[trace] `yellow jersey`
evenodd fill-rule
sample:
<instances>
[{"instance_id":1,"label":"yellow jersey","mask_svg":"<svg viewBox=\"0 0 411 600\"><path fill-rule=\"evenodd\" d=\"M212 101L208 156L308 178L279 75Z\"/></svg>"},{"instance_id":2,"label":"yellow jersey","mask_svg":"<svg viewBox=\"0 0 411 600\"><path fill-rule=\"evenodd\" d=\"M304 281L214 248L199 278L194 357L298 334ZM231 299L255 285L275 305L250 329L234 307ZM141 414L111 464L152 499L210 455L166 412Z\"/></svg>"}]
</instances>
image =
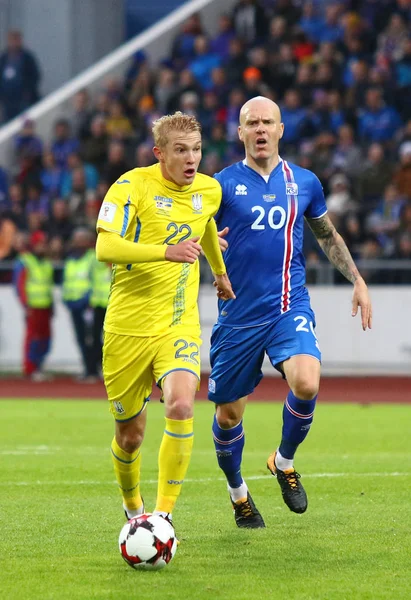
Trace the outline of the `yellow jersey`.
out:
<instances>
[{"instance_id":1,"label":"yellow jersey","mask_svg":"<svg viewBox=\"0 0 411 600\"><path fill-rule=\"evenodd\" d=\"M162 176L160 164L144 168L136 168L124 174L108 191L101 207L97 223L97 230L117 233L130 242L145 244L174 244L193 237L202 237L208 222L219 209L222 193L220 185L216 180L206 175L197 173L192 184L181 187L167 180ZM188 327L199 333L199 318L197 302L199 285L199 263L197 259L194 264L165 261L124 265L114 265L110 295L104 326L105 330L112 333L142 337L160 335L178 324Z\"/></svg>"}]
</instances>

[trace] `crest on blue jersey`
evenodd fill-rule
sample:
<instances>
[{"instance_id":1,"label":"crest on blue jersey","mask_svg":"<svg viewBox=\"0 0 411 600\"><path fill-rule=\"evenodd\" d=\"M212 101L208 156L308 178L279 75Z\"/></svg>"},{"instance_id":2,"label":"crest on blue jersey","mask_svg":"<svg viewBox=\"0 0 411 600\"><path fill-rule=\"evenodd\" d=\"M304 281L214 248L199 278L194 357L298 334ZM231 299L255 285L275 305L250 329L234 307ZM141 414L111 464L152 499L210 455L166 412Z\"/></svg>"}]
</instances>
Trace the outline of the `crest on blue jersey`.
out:
<instances>
[{"instance_id":1,"label":"crest on blue jersey","mask_svg":"<svg viewBox=\"0 0 411 600\"><path fill-rule=\"evenodd\" d=\"M296 183L290 182L288 183L286 183L286 194L289 195L298 195L298 186Z\"/></svg>"},{"instance_id":2,"label":"crest on blue jersey","mask_svg":"<svg viewBox=\"0 0 411 600\"><path fill-rule=\"evenodd\" d=\"M192 194L192 200L193 210L196 212L201 212L202 210L202 194L196 193L194 194Z\"/></svg>"}]
</instances>

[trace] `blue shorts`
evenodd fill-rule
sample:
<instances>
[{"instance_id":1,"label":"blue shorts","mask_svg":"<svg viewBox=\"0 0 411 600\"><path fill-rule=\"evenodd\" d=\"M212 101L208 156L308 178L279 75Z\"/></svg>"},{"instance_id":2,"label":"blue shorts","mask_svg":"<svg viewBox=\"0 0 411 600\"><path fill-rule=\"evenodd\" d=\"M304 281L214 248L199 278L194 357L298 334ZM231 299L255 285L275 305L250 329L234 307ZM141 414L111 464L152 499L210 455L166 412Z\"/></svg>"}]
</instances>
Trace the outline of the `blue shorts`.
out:
<instances>
[{"instance_id":1,"label":"blue shorts","mask_svg":"<svg viewBox=\"0 0 411 600\"><path fill-rule=\"evenodd\" d=\"M211 368L208 399L218 404L233 402L242 397L251 394L263 377L262 366L265 354L269 357L271 364L279 370L279 364L291 357L297 355L310 355L321 361L321 354L315 332L315 316L309 305L300 308L296 307L278 317L272 322L265 325L242 328L233 328L216 324L213 329L211 340L210 360Z\"/></svg>"}]
</instances>

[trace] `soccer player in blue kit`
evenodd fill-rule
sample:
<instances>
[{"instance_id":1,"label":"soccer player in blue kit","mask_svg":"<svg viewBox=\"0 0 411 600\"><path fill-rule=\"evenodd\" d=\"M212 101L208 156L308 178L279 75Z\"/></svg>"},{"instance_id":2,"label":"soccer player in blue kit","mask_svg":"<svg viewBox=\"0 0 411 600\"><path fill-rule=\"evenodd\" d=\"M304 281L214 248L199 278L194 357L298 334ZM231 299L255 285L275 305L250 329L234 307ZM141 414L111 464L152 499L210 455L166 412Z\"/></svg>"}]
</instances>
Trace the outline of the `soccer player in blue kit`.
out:
<instances>
[{"instance_id":1,"label":"soccer player in blue kit","mask_svg":"<svg viewBox=\"0 0 411 600\"><path fill-rule=\"evenodd\" d=\"M307 497L293 462L296 450L306 437L312 422L319 388L321 355L315 331L315 318L305 284L305 263L303 253L303 226L306 219L320 246L332 264L353 284L352 315L356 315L360 306L363 331L371 327L372 309L367 287L356 266L344 241L333 225L328 215L321 184L314 173L279 158L278 146L284 130L279 107L268 98L256 97L245 103L240 112L239 137L245 147L245 160L232 165L215 175L223 190L221 207L215 218L224 238L228 227L225 263L236 296L235 300L219 301L219 316L211 337L209 399L217 405L212 429L218 462L226 477L236 523L240 528L265 528L264 521L253 501L241 473L242 454L244 446L243 414L248 396L262 379L261 367L266 353L273 366L283 374L290 388L284 405L281 441L277 449L268 458L267 466L279 483L284 501L291 511L302 514L307 508Z\"/></svg>"}]
</instances>

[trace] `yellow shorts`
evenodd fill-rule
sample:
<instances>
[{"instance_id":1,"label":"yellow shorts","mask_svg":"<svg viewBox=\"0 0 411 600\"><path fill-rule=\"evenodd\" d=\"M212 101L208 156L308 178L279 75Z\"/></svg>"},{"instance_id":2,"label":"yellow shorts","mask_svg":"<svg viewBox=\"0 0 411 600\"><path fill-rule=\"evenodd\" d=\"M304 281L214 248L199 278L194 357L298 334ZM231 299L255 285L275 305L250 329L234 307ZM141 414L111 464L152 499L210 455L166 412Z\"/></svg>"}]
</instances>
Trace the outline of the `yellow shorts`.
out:
<instances>
[{"instance_id":1,"label":"yellow shorts","mask_svg":"<svg viewBox=\"0 0 411 600\"><path fill-rule=\"evenodd\" d=\"M110 410L117 421L125 421L135 417L144 409L146 403L149 399L154 381L160 388L163 378L169 373L176 370L184 370L194 373L200 381L200 347L202 342L199 335L194 335L185 328L173 328L173 330L160 336L150 337L142 337L128 336L105 332L103 350L103 372L105 385L110 405Z\"/></svg>"}]
</instances>

